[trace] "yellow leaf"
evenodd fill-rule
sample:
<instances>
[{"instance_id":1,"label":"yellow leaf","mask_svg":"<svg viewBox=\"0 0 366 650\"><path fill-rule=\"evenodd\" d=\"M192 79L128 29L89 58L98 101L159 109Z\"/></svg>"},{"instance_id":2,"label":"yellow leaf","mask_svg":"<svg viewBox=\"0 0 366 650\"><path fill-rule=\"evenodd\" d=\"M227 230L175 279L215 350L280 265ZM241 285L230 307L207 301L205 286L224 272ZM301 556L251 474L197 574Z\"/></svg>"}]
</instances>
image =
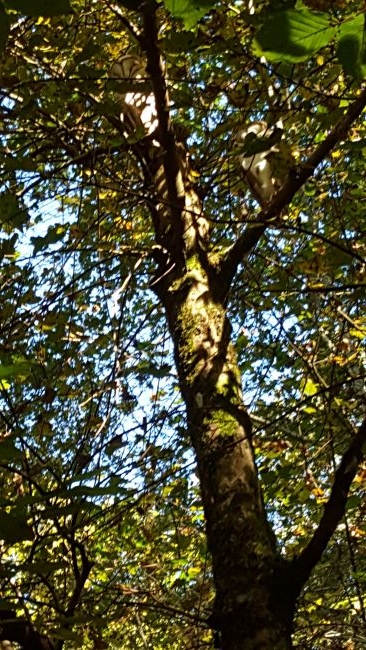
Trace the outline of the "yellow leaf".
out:
<instances>
[{"instance_id":1,"label":"yellow leaf","mask_svg":"<svg viewBox=\"0 0 366 650\"><path fill-rule=\"evenodd\" d=\"M354 337L360 339L364 339L366 335L366 330L364 329L360 329L352 328L349 330L349 334Z\"/></svg>"},{"instance_id":2,"label":"yellow leaf","mask_svg":"<svg viewBox=\"0 0 366 650\"><path fill-rule=\"evenodd\" d=\"M43 24L44 25L49 25L51 21L50 18L50 17L41 16L37 18L36 24L39 25Z\"/></svg>"},{"instance_id":3,"label":"yellow leaf","mask_svg":"<svg viewBox=\"0 0 366 650\"><path fill-rule=\"evenodd\" d=\"M322 497L324 495L324 491L319 487L316 487L311 490L311 491L314 496L318 497Z\"/></svg>"},{"instance_id":4,"label":"yellow leaf","mask_svg":"<svg viewBox=\"0 0 366 650\"><path fill-rule=\"evenodd\" d=\"M364 537L366 536L366 532L359 528L356 527L352 528L352 535L355 537Z\"/></svg>"},{"instance_id":5,"label":"yellow leaf","mask_svg":"<svg viewBox=\"0 0 366 650\"><path fill-rule=\"evenodd\" d=\"M310 396L316 394L318 391L318 386L315 384L311 378L307 378L305 383L303 389L304 394Z\"/></svg>"}]
</instances>

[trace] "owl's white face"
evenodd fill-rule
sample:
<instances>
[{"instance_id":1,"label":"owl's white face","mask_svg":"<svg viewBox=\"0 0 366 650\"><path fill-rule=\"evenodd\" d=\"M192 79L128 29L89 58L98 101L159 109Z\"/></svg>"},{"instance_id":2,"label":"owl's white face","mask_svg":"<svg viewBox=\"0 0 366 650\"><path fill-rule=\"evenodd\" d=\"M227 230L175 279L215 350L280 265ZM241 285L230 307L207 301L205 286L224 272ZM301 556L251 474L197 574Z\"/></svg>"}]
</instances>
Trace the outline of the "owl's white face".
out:
<instances>
[{"instance_id":1,"label":"owl's white face","mask_svg":"<svg viewBox=\"0 0 366 650\"><path fill-rule=\"evenodd\" d=\"M137 129L143 125L146 135L150 135L156 130L158 123L155 105L155 98L153 93L134 91L129 92L122 92L117 94L121 99L122 108L128 113L129 118L129 122L135 122L135 128ZM135 82L140 79L146 81L147 75L144 63L141 59L133 55L126 55L112 65L110 73L111 78L119 79L123 80L123 89L126 91L126 84L130 79L132 84L136 87ZM124 114L122 109L121 116L121 120L124 121Z\"/></svg>"}]
</instances>

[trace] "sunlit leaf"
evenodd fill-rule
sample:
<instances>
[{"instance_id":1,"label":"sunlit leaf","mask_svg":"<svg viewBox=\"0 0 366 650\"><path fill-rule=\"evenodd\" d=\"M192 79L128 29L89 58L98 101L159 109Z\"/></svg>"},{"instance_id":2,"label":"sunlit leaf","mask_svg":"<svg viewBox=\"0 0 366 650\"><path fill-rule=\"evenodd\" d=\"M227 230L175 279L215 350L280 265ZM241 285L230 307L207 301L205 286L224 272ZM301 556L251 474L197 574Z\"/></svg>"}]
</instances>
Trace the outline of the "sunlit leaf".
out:
<instances>
[{"instance_id":1,"label":"sunlit leaf","mask_svg":"<svg viewBox=\"0 0 366 650\"><path fill-rule=\"evenodd\" d=\"M59 628L55 630L54 631L53 636L58 639L73 641L77 642L80 646L82 643L82 635L65 628Z\"/></svg>"},{"instance_id":2,"label":"sunlit leaf","mask_svg":"<svg viewBox=\"0 0 366 650\"><path fill-rule=\"evenodd\" d=\"M215 6L217 0L164 0L164 3L167 9L177 18L181 18L183 21L186 29L190 29L204 16Z\"/></svg>"},{"instance_id":3,"label":"sunlit leaf","mask_svg":"<svg viewBox=\"0 0 366 650\"><path fill-rule=\"evenodd\" d=\"M318 387L313 381L311 378L307 378L304 384L303 389L304 394L310 396L316 394L318 391Z\"/></svg>"},{"instance_id":4,"label":"sunlit leaf","mask_svg":"<svg viewBox=\"0 0 366 650\"><path fill-rule=\"evenodd\" d=\"M9 365L0 365L0 380L11 380L15 378L19 378L23 379L27 377L31 371L32 366L32 362L27 361L23 360Z\"/></svg>"},{"instance_id":5,"label":"sunlit leaf","mask_svg":"<svg viewBox=\"0 0 366 650\"><path fill-rule=\"evenodd\" d=\"M297 62L305 60L329 43L336 33L335 28L330 26L328 14L315 13L305 9L298 10L290 9L268 14L264 23L257 33L254 45L254 52L259 56L263 55L271 61L278 61Z\"/></svg>"}]
</instances>

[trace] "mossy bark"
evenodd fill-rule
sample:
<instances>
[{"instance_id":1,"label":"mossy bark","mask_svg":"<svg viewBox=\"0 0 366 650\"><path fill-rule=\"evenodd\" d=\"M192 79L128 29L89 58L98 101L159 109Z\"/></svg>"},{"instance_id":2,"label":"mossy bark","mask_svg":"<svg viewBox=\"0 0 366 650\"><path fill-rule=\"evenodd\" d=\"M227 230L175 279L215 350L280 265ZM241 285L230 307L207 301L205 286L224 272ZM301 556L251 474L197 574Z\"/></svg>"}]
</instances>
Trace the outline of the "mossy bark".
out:
<instances>
[{"instance_id":1,"label":"mossy bark","mask_svg":"<svg viewBox=\"0 0 366 650\"><path fill-rule=\"evenodd\" d=\"M159 45L159 34L155 0L143 4L143 44L147 61L146 69L151 81L159 127L157 131L159 146L151 147L148 140L139 143L139 154L144 157L148 173L149 203L157 247L155 253L158 269L152 284L165 309L174 346L175 359L182 395L186 405L188 430L197 461L206 524L208 547L211 554L216 592L216 601L210 623L219 633L222 650L283 650L290 647L291 614L294 598L286 597L278 608L277 589L280 563L273 535L267 521L253 452L251 422L243 401L239 371L226 310L226 299L233 271L239 262L224 264L224 252L212 253L210 238L210 222L195 184L186 146L181 142L170 118L168 91Z\"/></svg>"},{"instance_id":2,"label":"mossy bark","mask_svg":"<svg viewBox=\"0 0 366 650\"><path fill-rule=\"evenodd\" d=\"M176 279L159 284L159 295L165 307L172 337L181 390L186 404L189 435L196 455L206 522L208 545L212 558L217 598L211 621L212 627L217 628L223 650L286 650L291 647L291 614L295 597L291 592L284 600L287 604L279 608L276 593L279 586L280 564L273 533L267 521L254 456L250 418L244 405L236 354L230 338L231 329L227 317L224 300L220 295L219 279L207 260L203 266L197 256L184 272L174 274Z\"/></svg>"}]
</instances>

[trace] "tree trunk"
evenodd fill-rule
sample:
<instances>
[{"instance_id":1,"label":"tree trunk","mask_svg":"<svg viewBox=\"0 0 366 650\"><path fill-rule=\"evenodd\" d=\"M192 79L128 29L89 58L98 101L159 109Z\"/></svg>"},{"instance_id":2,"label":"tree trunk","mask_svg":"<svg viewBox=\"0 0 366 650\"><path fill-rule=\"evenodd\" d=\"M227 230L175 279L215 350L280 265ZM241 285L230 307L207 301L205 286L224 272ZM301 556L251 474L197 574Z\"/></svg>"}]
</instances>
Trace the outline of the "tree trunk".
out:
<instances>
[{"instance_id":1,"label":"tree trunk","mask_svg":"<svg viewBox=\"0 0 366 650\"><path fill-rule=\"evenodd\" d=\"M139 154L145 161L145 175L149 192L149 203L159 257L159 270L152 285L164 306L172 338L181 392L186 405L188 432L196 457L205 516L208 547L212 557L213 574L216 591L216 600L210 623L217 633L216 645L224 650L286 650L291 647L291 625L296 593L292 587L281 598L277 588L284 572L276 547L274 535L267 521L255 461L251 437L251 422L243 401L240 376L235 351L230 339L231 329L225 306L230 279L217 256L210 252L210 226L192 179L188 152L178 137L170 118L169 100L164 68L159 49L159 32L156 17L157 4L152 0L143 7L143 47L147 60L146 71L151 80L158 124L156 145L152 147L148 137L138 142Z\"/></svg>"},{"instance_id":2,"label":"tree trunk","mask_svg":"<svg viewBox=\"0 0 366 650\"><path fill-rule=\"evenodd\" d=\"M208 546L212 557L214 578L216 589L216 602L211 622L220 637L220 646L225 650L279 650L291 648L291 620L295 596L291 586L282 603L277 588L282 571L273 533L266 518L255 462L251 438L251 421L243 403L239 372L234 348L230 340L230 327L220 289L220 281L207 261L203 265L197 254L188 261L188 270L159 284L158 292L165 307L173 341L181 391L186 404L189 435L196 455L206 522Z\"/></svg>"}]
</instances>

